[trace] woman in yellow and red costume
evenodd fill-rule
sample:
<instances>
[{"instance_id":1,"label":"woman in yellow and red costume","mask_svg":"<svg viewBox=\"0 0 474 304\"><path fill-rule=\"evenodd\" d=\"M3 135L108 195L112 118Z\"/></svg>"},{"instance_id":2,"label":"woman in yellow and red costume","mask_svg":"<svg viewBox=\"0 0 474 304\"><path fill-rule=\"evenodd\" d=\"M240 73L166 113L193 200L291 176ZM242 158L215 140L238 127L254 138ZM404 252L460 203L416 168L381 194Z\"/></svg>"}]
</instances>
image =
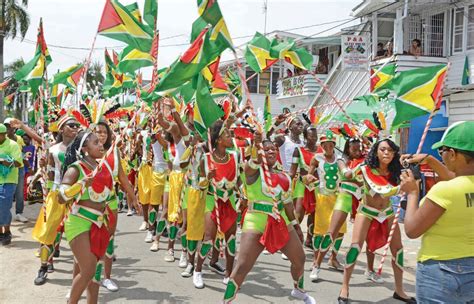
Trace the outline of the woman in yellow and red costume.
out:
<instances>
[{"instance_id":1,"label":"woman in yellow and red costume","mask_svg":"<svg viewBox=\"0 0 474 304\"><path fill-rule=\"evenodd\" d=\"M80 270L73 280L69 303L77 303L83 292L87 287L88 303L97 303L99 286L92 281L100 282L100 278L95 278L97 262L105 255L110 239L111 229L115 224L116 219L108 204L114 194L114 182L117 178L125 187L127 178L121 167L119 156L116 149L110 149L103 162L97 162L98 159L102 159L105 153L104 148L95 134L88 130L79 133L72 144L68 147L64 164L65 172L59 190L59 202L64 203L73 203L70 213L65 223L65 234Z\"/></svg>"},{"instance_id":2,"label":"woman in yellow and red costume","mask_svg":"<svg viewBox=\"0 0 474 304\"><path fill-rule=\"evenodd\" d=\"M240 242L239 253L236 265L232 271L224 296L224 303L229 303L235 299L238 290L242 285L246 276L252 268L261 252L266 248L269 252L273 253L279 250L287 256L291 263L291 275L295 285L291 292L292 296L307 303L316 303L316 301L303 290L303 285L305 256L302 244L298 235L302 235L301 229L295 216L291 193L291 178L286 174L272 170L277 161L277 146L269 140L263 141L263 148L269 172L265 173L262 165L263 161L263 155L257 153L257 146L262 145L262 134L257 132L255 136L251 159L245 164L245 176L244 185L248 200L248 209L245 215Z\"/></svg>"}]
</instances>

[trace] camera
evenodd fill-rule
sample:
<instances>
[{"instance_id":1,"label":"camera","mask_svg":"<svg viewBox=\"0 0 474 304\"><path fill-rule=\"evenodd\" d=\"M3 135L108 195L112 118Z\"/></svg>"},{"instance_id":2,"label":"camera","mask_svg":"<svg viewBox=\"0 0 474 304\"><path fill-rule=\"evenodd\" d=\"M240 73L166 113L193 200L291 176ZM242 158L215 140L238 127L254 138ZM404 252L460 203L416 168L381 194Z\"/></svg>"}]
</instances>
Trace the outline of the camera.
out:
<instances>
[{"instance_id":1,"label":"camera","mask_svg":"<svg viewBox=\"0 0 474 304\"><path fill-rule=\"evenodd\" d=\"M403 164L402 164L405 169L410 169L412 172L415 179L416 180L421 180L422 176L421 175L420 165L418 164L409 163L405 161Z\"/></svg>"}]
</instances>

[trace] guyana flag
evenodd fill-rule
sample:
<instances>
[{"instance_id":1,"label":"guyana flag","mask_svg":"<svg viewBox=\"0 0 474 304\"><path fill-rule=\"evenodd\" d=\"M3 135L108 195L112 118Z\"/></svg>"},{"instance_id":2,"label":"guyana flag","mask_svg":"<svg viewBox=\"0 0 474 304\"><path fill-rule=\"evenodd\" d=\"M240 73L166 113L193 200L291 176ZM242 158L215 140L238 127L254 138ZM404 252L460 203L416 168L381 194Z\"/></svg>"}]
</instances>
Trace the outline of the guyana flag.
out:
<instances>
[{"instance_id":1,"label":"guyana flag","mask_svg":"<svg viewBox=\"0 0 474 304\"><path fill-rule=\"evenodd\" d=\"M77 90L76 89L81 77L84 70L84 65L82 64L77 64L65 70L54 75L53 77L52 86L60 84L66 85L69 88L73 90Z\"/></svg>"},{"instance_id":2,"label":"guyana flag","mask_svg":"<svg viewBox=\"0 0 474 304\"><path fill-rule=\"evenodd\" d=\"M209 86L207 82L201 74L197 74L197 83L196 98L194 106L194 128L198 131L202 138L206 138L208 129L213 123L219 119L224 116L224 112L214 101L210 94Z\"/></svg>"},{"instance_id":3,"label":"guyana flag","mask_svg":"<svg viewBox=\"0 0 474 304\"><path fill-rule=\"evenodd\" d=\"M176 61L170 66L170 69L156 86L155 91L161 92L178 87L190 80L204 68L210 64L224 49L215 49L210 46L208 27L205 27L186 52Z\"/></svg>"},{"instance_id":4,"label":"guyana flag","mask_svg":"<svg viewBox=\"0 0 474 304\"><path fill-rule=\"evenodd\" d=\"M135 2L130 4L125 6L125 7L135 18L137 20L141 23L142 21L142 16L137 2Z\"/></svg>"},{"instance_id":5,"label":"guyana flag","mask_svg":"<svg viewBox=\"0 0 474 304\"><path fill-rule=\"evenodd\" d=\"M14 76L15 80L22 82L27 82L33 94L37 93L39 88L43 81L43 76L47 66L52 60L47 47L44 37L42 22L41 18L38 30L37 41L36 49L34 58L23 66Z\"/></svg>"},{"instance_id":6,"label":"guyana flag","mask_svg":"<svg viewBox=\"0 0 474 304\"><path fill-rule=\"evenodd\" d=\"M233 92L233 96L237 97L239 103L241 102L242 98L242 91L241 80L237 73L229 69L226 73L225 75L224 82L228 85L229 89L229 91Z\"/></svg>"},{"instance_id":7,"label":"guyana flag","mask_svg":"<svg viewBox=\"0 0 474 304\"><path fill-rule=\"evenodd\" d=\"M233 43L219 6L217 0L197 0L198 8L198 12L200 16L193 24L192 27L191 42L193 42L200 34L206 26L211 25L210 34L210 43L212 47L220 49L223 47L224 49L227 48L233 49Z\"/></svg>"},{"instance_id":8,"label":"guyana flag","mask_svg":"<svg viewBox=\"0 0 474 304\"><path fill-rule=\"evenodd\" d=\"M1 83L0 84L0 91L4 91L9 84L11 80L11 78L9 78L5 80Z\"/></svg>"},{"instance_id":9,"label":"guyana flag","mask_svg":"<svg viewBox=\"0 0 474 304\"><path fill-rule=\"evenodd\" d=\"M220 73L219 68L220 56L219 56L201 71L206 80L210 82L211 84L212 90L212 94L227 94L228 90L228 86L227 85L224 81Z\"/></svg>"},{"instance_id":10,"label":"guyana flag","mask_svg":"<svg viewBox=\"0 0 474 304\"><path fill-rule=\"evenodd\" d=\"M272 44L269 39L257 31L252 39L247 45L245 52L245 58L247 63L251 69L258 73L262 72L278 61L278 57L272 57L270 51L271 53L271 46ZM278 51L276 55L280 55Z\"/></svg>"},{"instance_id":11,"label":"guyana flag","mask_svg":"<svg viewBox=\"0 0 474 304\"><path fill-rule=\"evenodd\" d=\"M312 66L313 60L313 56L308 52L306 48L302 47L299 48L295 46L294 42L292 42L292 46L288 49L282 52L281 56L281 58L295 66L301 69L308 70L310 70Z\"/></svg>"},{"instance_id":12,"label":"guyana flag","mask_svg":"<svg viewBox=\"0 0 474 304\"><path fill-rule=\"evenodd\" d=\"M125 73L133 73L137 70L144 67L153 66L153 59L152 55L148 52L143 52L128 45L122 52L119 56L118 71Z\"/></svg>"},{"instance_id":13,"label":"guyana flag","mask_svg":"<svg viewBox=\"0 0 474 304\"><path fill-rule=\"evenodd\" d=\"M4 97L4 105L8 105L11 104L15 97L16 93L16 92L13 93L8 95Z\"/></svg>"},{"instance_id":14,"label":"guyana flag","mask_svg":"<svg viewBox=\"0 0 474 304\"><path fill-rule=\"evenodd\" d=\"M370 91L372 92L376 92L380 90L386 89L390 89L391 87L391 81L394 77L396 72L396 65L394 62L383 67L379 70L375 69L371 69L370 87ZM371 76L377 73L375 76Z\"/></svg>"},{"instance_id":15,"label":"guyana flag","mask_svg":"<svg viewBox=\"0 0 474 304\"><path fill-rule=\"evenodd\" d=\"M135 18L131 11L121 4L116 0L106 0L105 6L102 15L99 25L98 32L101 35L124 42L138 50L145 52L150 52L153 36L153 28L145 25Z\"/></svg>"},{"instance_id":16,"label":"guyana flag","mask_svg":"<svg viewBox=\"0 0 474 304\"><path fill-rule=\"evenodd\" d=\"M59 91L59 85L57 84L52 86L50 97L52 103L57 105L61 105L62 98L63 94L63 91Z\"/></svg>"},{"instance_id":17,"label":"guyana flag","mask_svg":"<svg viewBox=\"0 0 474 304\"><path fill-rule=\"evenodd\" d=\"M124 88L131 88L133 85L133 79L124 73L118 72L116 67L112 59L106 49L105 51L106 75L104 83L104 87L105 95L109 97L114 96L122 92Z\"/></svg>"},{"instance_id":18,"label":"guyana flag","mask_svg":"<svg viewBox=\"0 0 474 304\"><path fill-rule=\"evenodd\" d=\"M264 123L265 129L265 133L267 133L270 129L272 125L271 107L270 94L269 86L267 86L266 91L264 107L264 117L265 125Z\"/></svg>"},{"instance_id":19,"label":"guyana flag","mask_svg":"<svg viewBox=\"0 0 474 304\"><path fill-rule=\"evenodd\" d=\"M157 0L145 0L144 9L143 20L153 29L151 30L155 30L155 25L157 21L158 5Z\"/></svg>"},{"instance_id":20,"label":"guyana flag","mask_svg":"<svg viewBox=\"0 0 474 304\"><path fill-rule=\"evenodd\" d=\"M404 122L412 119L416 117L431 113L435 109L439 108L447 70L447 65L437 65L400 72L396 75L392 81L392 86L393 90L396 95L395 103L396 113L393 123L394 127L401 125Z\"/></svg>"}]
</instances>

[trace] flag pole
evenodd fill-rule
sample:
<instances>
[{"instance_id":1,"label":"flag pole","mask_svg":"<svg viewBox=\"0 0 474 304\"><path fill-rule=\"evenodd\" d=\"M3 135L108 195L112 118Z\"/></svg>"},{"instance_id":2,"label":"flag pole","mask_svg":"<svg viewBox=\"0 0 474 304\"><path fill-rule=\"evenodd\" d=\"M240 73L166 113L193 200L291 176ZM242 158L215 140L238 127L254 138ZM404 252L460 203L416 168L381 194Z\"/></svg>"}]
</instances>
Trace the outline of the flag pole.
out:
<instances>
[{"instance_id":1,"label":"flag pole","mask_svg":"<svg viewBox=\"0 0 474 304\"><path fill-rule=\"evenodd\" d=\"M445 84L446 79L451 65L449 62L443 79L441 88L438 92L437 96L435 100L435 105L427 121L417 149L416 154L419 154L421 151L428 132L434 117L439 109L438 105L441 103L442 94ZM379 276L382 272L384 262L388 253L388 250L396 227L398 222L402 206L398 205L395 215L384 250L377 273Z\"/></svg>"}]
</instances>

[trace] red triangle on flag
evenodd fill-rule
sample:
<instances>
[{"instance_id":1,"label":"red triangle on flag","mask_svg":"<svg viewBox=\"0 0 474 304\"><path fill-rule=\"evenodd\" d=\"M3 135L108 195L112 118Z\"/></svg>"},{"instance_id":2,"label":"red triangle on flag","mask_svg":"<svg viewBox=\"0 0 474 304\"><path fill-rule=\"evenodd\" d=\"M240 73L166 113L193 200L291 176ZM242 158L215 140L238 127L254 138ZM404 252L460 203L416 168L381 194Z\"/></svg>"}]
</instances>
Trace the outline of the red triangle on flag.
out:
<instances>
[{"instance_id":1,"label":"red triangle on flag","mask_svg":"<svg viewBox=\"0 0 474 304\"><path fill-rule=\"evenodd\" d=\"M200 53L202 46L204 42L204 36L207 32L210 29L207 27L202 30L202 31L199 35L191 45L189 49L181 56L181 61L188 64L192 62L195 57Z\"/></svg>"},{"instance_id":2,"label":"red triangle on flag","mask_svg":"<svg viewBox=\"0 0 474 304\"><path fill-rule=\"evenodd\" d=\"M101 19L99 24L98 31L99 32L112 28L118 25L123 24L121 17L120 17L111 1L112 0L106 0L106 1Z\"/></svg>"}]
</instances>

